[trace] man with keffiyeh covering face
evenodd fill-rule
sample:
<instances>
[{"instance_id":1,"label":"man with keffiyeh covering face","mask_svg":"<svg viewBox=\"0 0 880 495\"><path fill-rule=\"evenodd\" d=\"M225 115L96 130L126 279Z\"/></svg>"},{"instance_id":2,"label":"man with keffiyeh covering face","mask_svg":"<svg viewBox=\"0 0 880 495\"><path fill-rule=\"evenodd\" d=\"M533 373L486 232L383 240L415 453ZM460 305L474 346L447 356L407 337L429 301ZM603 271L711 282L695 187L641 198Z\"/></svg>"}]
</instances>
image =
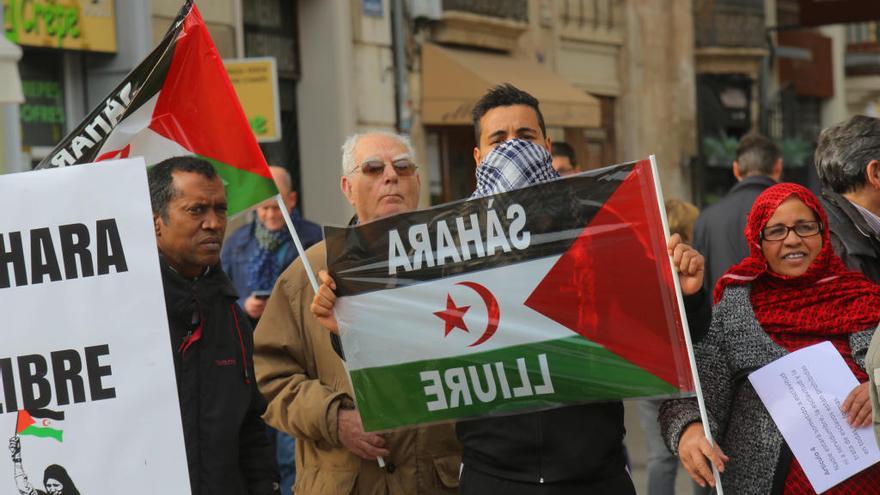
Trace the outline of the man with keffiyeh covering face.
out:
<instances>
[{"instance_id":1,"label":"man with keffiyeh covering face","mask_svg":"<svg viewBox=\"0 0 880 495\"><path fill-rule=\"evenodd\" d=\"M493 417L461 422L456 425L456 431L463 448L460 494L504 493L514 495L547 494L636 494L627 470L623 445L624 431L622 402L616 401L580 405L510 416ZM560 177L552 166L551 147L537 99L508 83L491 89L474 107L473 116L477 145L473 151L477 166L477 186L472 198L509 191ZM701 291L703 259L699 254L678 240L672 247L678 257L694 261L698 268L695 272L682 273L683 288L690 285L696 293L686 298L687 311L696 315L692 328L700 328L708 318ZM686 284L686 279L696 284Z\"/></svg>"}]
</instances>

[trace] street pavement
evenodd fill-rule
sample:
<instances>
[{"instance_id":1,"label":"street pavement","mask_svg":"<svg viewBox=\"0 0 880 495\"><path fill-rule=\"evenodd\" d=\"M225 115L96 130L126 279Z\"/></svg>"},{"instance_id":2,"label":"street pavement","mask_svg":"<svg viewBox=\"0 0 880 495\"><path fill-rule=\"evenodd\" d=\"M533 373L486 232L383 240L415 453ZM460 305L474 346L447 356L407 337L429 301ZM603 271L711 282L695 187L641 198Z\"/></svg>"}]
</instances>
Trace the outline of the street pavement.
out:
<instances>
[{"instance_id":1,"label":"street pavement","mask_svg":"<svg viewBox=\"0 0 880 495\"><path fill-rule=\"evenodd\" d=\"M632 476L638 495L648 495L647 486L648 477L647 466L648 449L645 434L641 426L639 416L639 400L624 401L625 409L625 425L627 433L625 441L629 454L632 468ZM680 465L676 479L676 495L693 495L693 484L684 469Z\"/></svg>"}]
</instances>

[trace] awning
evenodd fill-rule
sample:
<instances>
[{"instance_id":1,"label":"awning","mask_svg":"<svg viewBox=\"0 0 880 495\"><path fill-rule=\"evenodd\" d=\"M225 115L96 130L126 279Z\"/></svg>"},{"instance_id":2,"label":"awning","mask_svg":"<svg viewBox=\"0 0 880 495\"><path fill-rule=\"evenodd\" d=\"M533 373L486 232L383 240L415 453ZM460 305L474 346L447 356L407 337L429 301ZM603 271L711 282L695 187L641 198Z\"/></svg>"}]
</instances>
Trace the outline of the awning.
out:
<instances>
[{"instance_id":1,"label":"awning","mask_svg":"<svg viewBox=\"0 0 880 495\"><path fill-rule=\"evenodd\" d=\"M547 126L574 127L599 127L601 123L599 101L539 64L505 55L447 48L425 42L422 49L422 118L425 125L472 125L471 112L474 104L490 88L503 83L509 83L535 96L538 100Z\"/></svg>"},{"instance_id":2,"label":"awning","mask_svg":"<svg viewBox=\"0 0 880 495\"><path fill-rule=\"evenodd\" d=\"M22 89L17 64L22 54L21 49L16 45L9 41L0 33L0 82L0 104L9 103L23 103L24 99L22 93Z\"/></svg>"}]
</instances>

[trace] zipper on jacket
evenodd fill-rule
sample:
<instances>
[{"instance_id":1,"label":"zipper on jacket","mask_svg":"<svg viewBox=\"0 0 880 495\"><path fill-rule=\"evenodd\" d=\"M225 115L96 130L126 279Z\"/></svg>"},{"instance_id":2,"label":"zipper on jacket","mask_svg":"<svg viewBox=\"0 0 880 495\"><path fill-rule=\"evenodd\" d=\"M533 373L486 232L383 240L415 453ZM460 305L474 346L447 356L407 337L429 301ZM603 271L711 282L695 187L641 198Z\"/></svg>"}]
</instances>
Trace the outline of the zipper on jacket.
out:
<instances>
[{"instance_id":1,"label":"zipper on jacket","mask_svg":"<svg viewBox=\"0 0 880 495\"><path fill-rule=\"evenodd\" d=\"M248 365L246 355L246 351L241 332L237 316L235 309L234 303L230 303L230 308L231 314L235 323L236 328L240 346L242 361L241 360L243 370L244 380L245 384L250 384L250 379L248 371Z\"/></svg>"},{"instance_id":2,"label":"zipper on jacket","mask_svg":"<svg viewBox=\"0 0 880 495\"><path fill-rule=\"evenodd\" d=\"M544 484L543 469L543 423L542 418L543 414L539 412L536 416L538 423L538 475L539 479L538 480L540 484Z\"/></svg>"}]
</instances>

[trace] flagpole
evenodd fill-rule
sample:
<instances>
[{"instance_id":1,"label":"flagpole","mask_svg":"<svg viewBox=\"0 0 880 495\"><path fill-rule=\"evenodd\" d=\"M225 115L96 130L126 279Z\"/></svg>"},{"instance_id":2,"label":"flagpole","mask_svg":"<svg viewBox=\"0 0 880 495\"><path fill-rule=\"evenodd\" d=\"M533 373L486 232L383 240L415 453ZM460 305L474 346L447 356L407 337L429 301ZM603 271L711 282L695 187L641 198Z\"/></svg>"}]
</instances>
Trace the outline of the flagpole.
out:
<instances>
[{"instance_id":1,"label":"flagpole","mask_svg":"<svg viewBox=\"0 0 880 495\"><path fill-rule=\"evenodd\" d=\"M306 256L298 235L294 227L286 205L280 193L276 195L276 199L280 208L288 229L294 241L295 245L314 291L317 295L318 289L318 284L313 271ZM380 469L385 467L384 458L380 456L376 458Z\"/></svg>"},{"instance_id":2,"label":"flagpole","mask_svg":"<svg viewBox=\"0 0 880 495\"><path fill-rule=\"evenodd\" d=\"M713 439L698 372L688 323L678 274L675 267L670 263L676 295L688 356L693 381L700 414L705 436L711 447L715 443ZM649 155L656 197L660 211L664 235L668 244L670 235L661 186L660 186L658 169L655 155ZM719 473L714 463L710 462L716 485L715 487L718 495L724 494Z\"/></svg>"},{"instance_id":3,"label":"flagpole","mask_svg":"<svg viewBox=\"0 0 880 495\"><path fill-rule=\"evenodd\" d=\"M317 294L319 286L313 271L305 255L305 251L302 245L298 235L295 229L287 207L281 194L280 193L275 196L288 229L291 235L298 253L310 282L315 293Z\"/></svg>"}]
</instances>

